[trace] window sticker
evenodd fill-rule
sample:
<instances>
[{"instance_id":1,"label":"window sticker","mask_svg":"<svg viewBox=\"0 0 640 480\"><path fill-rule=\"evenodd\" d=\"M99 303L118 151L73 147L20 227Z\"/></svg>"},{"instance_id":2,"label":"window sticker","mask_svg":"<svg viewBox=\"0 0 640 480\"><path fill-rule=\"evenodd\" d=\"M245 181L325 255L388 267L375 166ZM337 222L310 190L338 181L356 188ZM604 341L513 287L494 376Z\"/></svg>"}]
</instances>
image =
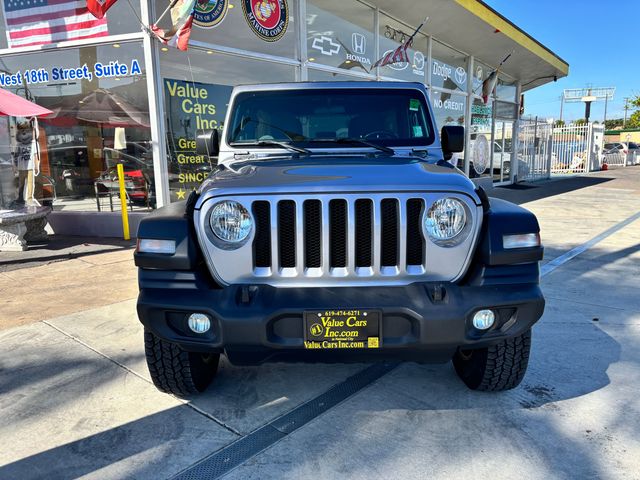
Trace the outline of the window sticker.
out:
<instances>
[{"instance_id":1,"label":"window sticker","mask_svg":"<svg viewBox=\"0 0 640 480\"><path fill-rule=\"evenodd\" d=\"M413 126L413 137L422 137L424 136L422 126L416 125L418 126Z\"/></svg>"},{"instance_id":2,"label":"window sticker","mask_svg":"<svg viewBox=\"0 0 640 480\"><path fill-rule=\"evenodd\" d=\"M410 111L418 111L420 106L420 101L417 99L410 99L409 108Z\"/></svg>"}]
</instances>

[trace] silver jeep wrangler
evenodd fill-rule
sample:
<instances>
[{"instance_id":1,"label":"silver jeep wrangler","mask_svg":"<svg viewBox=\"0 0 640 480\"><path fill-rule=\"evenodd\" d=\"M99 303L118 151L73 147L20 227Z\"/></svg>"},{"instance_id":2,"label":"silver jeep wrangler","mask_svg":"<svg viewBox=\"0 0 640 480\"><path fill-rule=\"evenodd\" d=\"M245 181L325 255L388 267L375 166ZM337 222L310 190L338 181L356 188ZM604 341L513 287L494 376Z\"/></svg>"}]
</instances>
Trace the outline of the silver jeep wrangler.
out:
<instances>
[{"instance_id":1,"label":"silver jeep wrangler","mask_svg":"<svg viewBox=\"0 0 640 480\"><path fill-rule=\"evenodd\" d=\"M492 391L509 389L519 385L527 368L532 326L543 314L544 300L539 285L539 262L543 255L537 219L531 212L507 202L490 198L445 159L463 149L464 128L446 126L438 135L425 86L415 83L335 82L278 84L236 87L232 93L222 136L217 130L198 136L198 153L220 158L212 174L189 199L157 210L140 223L135 261L139 269L138 315L145 328L145 346L151 378L160 390L183 396L204 390L213 379L222 353L234 364L257 364L267 361L344 362L394 359L422 362L453 362L457 373L470 389Z\"/></svg>"}]
</instances>

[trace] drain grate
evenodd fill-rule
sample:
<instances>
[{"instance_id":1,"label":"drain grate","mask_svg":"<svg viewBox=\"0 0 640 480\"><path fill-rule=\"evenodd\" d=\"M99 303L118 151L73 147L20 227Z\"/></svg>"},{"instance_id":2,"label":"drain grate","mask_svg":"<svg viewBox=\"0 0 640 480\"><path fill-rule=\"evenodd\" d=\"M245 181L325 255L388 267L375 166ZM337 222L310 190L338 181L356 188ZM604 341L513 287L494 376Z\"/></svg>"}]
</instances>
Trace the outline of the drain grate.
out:
<instances>
[{"instance_id":1,"label":"drain grate","mask_svg":"<svg viewBox=\"0 0 640 480\"><path fill-rule=\"evenodd\" d=\"M177 475L174 479L185 480L216 479L277 442L286 436L336 405L340 403L395 368L399 363L381 363L372 365L357 373L331 388L324 393L297 407L289 412L205 458Z\"/></svg>"}]
</instances>

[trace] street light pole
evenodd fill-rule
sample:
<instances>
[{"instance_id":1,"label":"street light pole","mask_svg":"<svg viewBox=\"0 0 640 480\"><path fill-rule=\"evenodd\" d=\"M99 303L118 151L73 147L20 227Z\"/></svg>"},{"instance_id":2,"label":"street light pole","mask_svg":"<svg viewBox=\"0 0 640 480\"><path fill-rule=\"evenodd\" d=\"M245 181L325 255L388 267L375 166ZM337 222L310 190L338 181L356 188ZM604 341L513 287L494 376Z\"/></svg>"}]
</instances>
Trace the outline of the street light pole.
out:
<instances>
[{"instance_id":1,"label":"street light pole","mask_svg":"<svg viewBox=\"0 0 640 480\"><path fill-rule=\"evenodd\" d=\"M628 97L623 99L625 103L624 106L624 116L623 125L623 129L626 127L627 113L629 106L628 107L628 102L629 98Z\"/></svg>"}]
</instances>

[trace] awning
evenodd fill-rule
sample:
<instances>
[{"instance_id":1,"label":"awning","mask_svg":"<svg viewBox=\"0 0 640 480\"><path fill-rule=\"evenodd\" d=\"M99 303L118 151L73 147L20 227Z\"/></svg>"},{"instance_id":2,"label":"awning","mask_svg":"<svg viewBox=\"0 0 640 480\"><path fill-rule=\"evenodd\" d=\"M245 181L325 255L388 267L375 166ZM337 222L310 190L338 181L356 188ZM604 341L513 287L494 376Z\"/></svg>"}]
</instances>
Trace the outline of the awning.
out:
<instances>
[{"instance_id":1,"label":"awning","mask_svg":"<svg viewBox=\"0 0 640 480\"><path fill-rule=\"evenodd\" d=\"M25 117L44 116L52 114L52 111L38 105L10 92L0 88L0 115L5 116Z\"/></svg>"},{"instance_id":2,"label":"awning","mask_svg":"<svg viewBox=\"0 0 640 480\"><path fill-rule=\"evenodd\" d=\"M427 15L429 20L421 32L432 35L438 40L471 55L494 69L509 52L515 52L500 70L520 81L523 92L568 75L569 64L545 46L480 0L392 0L370 0L369 2L401 21L413 26Z\"/></svg>"}]
</instances>

